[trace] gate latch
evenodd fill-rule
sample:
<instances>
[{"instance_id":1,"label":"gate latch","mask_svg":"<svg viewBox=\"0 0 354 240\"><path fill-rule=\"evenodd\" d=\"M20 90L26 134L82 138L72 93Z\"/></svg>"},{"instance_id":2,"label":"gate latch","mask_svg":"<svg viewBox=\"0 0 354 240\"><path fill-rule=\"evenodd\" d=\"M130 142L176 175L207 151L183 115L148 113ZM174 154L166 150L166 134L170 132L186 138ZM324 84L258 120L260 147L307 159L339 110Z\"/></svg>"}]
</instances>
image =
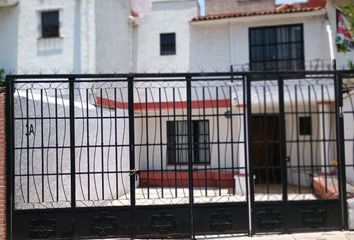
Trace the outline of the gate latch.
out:
<instances>
[{"instance_id":1,"label":"gate latch","mask_svg":"<svg viewBox=\"0 0 354 240\"><path fill-rule=\"evenodd\" d=\"M341 105L339 108L339 114L340 118L343 118L343 108Z\"/></svg>"},{"instance_id":2,"label":"gate latch","mask_svg":"<svg viewBox=\"0 0 354 240\"><path fill-rule=\"evenodd\" d=\"M139 173L139 170L135 169L131 169L130 171L129 169L129 176L131 176L135 175Z\"/></svg>"}]
</instances>

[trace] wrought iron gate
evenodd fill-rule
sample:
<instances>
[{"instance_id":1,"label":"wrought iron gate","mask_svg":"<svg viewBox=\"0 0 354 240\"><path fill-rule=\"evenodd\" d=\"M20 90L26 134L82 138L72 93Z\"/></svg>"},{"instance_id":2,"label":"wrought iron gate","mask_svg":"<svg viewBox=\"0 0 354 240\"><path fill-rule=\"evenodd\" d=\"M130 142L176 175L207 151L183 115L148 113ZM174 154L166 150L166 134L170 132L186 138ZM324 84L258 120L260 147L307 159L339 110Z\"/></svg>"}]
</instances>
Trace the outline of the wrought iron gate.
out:
<instances>
[{"instance_id":1,"label":"wrought iron gate","mask_svg":"<svg viewBox=\"0 0 354 240\"><path fill-rule=\"evenodd\" d=\"M11 239L48 239L131 237L192 237L202 234L212 234L276 232L341 229L346 227L345 181L343 148L343 128L341 111L342 97L341 72L320 72L266 73L161 74L39 75L7 76L8 150L8 210L9 234Z\"/></svg>"}]
</instances>

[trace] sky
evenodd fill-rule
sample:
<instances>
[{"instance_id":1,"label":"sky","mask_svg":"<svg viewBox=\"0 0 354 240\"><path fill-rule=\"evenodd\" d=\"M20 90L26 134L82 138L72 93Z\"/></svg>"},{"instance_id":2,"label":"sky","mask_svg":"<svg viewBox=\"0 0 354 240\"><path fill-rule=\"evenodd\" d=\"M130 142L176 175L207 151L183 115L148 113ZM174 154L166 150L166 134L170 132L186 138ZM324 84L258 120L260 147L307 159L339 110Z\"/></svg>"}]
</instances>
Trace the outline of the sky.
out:
<instances>
[{"instance_id":1,"label":"sky","mask_svg":"<svg viewBox=\"0 0 354 240\"><path fill-rule=\"evenodd\" d=\"M308 0L276 0L276 4L287 3L301 2L305 2ZM198 0L200 4L201 8L201 12L204 13L205 9L204 8L204 0Z\"/></svg>"}]
</instances>

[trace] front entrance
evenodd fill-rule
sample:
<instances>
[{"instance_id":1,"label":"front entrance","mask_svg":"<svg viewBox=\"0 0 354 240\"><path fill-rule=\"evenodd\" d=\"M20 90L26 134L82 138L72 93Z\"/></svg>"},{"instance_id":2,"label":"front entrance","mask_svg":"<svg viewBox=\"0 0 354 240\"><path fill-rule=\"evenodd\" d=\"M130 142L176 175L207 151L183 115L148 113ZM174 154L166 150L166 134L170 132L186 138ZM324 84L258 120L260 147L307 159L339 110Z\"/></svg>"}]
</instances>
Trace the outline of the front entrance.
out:
<instances>
[{"instance_id":1,"label":"front entrance","mask_svg":"<svg viewBox=\"0 0 354 240\"><path fill-rule=\"evenodd\" d=\"M259 187L265 186L271 184L280 184L281 182L280 150L279 122L279 114L274 114L258 115L254 114L251 118L252 123L253 159L254 176L255 184L259 184ZM257 185L256 190L257 192Z\"/></svg>"}]
</instances>

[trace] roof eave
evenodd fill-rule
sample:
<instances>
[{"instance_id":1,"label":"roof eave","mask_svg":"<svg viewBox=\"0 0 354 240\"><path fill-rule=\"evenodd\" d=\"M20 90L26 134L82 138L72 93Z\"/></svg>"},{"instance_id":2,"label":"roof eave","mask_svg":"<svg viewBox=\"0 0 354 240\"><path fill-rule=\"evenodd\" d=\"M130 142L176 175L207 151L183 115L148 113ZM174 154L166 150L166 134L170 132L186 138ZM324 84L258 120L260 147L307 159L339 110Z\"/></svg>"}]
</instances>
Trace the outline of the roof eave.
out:
<instances>
[{"instance_id":1,"label":"roof eave","mask_svg":"<svg viewBox=\"0 0 354 240\"><path fill-rule=\"evenodd\" d=\"M275 20L279 20L297 18L308 17L312 17L323 16L327 14L327 10L328 9L324 8L323 9L310 11L301 12L283 13L268 14L258 15L249 16L235 17L229 17L217 19L195 20L191 20L190 23L193 24L200 24L217 23L221 23L240 22L238 23L253 21Z\"/></svg>"}]
</instances>

